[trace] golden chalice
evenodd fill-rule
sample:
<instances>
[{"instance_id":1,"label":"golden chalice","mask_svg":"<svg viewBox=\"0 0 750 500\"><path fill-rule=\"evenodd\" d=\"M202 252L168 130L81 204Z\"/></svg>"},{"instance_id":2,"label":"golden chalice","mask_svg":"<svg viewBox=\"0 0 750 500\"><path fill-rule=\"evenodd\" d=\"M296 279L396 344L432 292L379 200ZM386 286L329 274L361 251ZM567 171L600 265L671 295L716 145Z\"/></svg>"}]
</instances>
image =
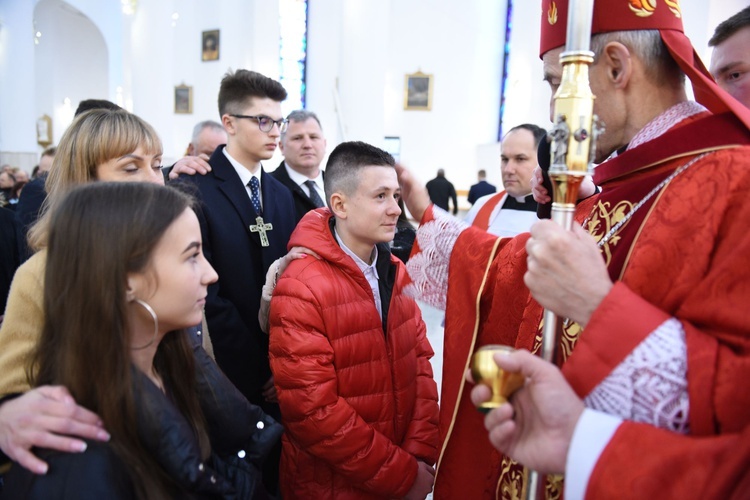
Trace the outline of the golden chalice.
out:
<instances>
[{"instance_id":1,"label":"golden chalice","mask_svg":"<svg viewBox=\"0 0 750 500\"><path fill-rule=\"evenodd\" d=\"M524 378L521 373L513 372L507 372L499 367L494 360L494 354L500 352L511 353L516 350L512 347L501 345L487 345L480 348L473 354L471 365L471 373L475 383L486 385L491 389L492 395L491 399L480 404L478 408L481 412L486 413L506 402L511 395L523 386Z\"/></svg>"}]
</instances>

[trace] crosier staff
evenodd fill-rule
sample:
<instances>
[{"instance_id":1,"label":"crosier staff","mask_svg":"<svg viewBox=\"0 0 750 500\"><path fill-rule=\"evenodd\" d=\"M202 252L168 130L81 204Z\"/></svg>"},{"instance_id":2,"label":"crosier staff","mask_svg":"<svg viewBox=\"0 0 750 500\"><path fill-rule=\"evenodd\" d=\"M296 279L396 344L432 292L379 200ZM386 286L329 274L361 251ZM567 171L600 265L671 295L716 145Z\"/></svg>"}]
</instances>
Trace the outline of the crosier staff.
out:
<instances>
[{"instance_id":1,"label":"crosier staff","mask_svg":"<svg viewBox=\"0 0 750 500\"><path fill-rule=\"evenodd\" d=\"M591 91L589 81L589 66L594 62L594 53L589 50L591 34L594 0L570 0L568 7L568 16L565 51L561 53L562 76L560 85L554 96L554 124L549 134L552 141L549 175L552 185L552 202L551 219L568 230L572 229L576 204L580 185L585 176L591 173L595 138L593 105L595 97ZM544 309L541 348L541 358L555 364L558 344L558 318L552 310ZM539 487L539 474L535 471L529 471L525 497L529 500L536 499Z\"/></svg>"}]
</instances>

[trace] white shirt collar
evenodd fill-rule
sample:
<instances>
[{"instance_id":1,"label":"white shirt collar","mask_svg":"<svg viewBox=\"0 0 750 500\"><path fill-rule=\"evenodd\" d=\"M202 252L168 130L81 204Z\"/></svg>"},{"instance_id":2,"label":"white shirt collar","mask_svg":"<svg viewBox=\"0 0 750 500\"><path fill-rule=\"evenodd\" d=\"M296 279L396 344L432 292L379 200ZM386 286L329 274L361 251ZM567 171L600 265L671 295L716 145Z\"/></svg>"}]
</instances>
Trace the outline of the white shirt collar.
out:
<instances>
[{"instance_id":1,"label":"white shirt collar","mask_svg":"<svg viewBox=\"0 0 750 500\"><path fill-rule=\"evenodd\" d=\"M346 246L338 234L334 226L334 234L337 241L344 252L352 258L365 277L372 291L376 309L382 318L382 302L379 289L379 277L376 266L378 257L378 251L377 246L374 247L373 254L372 264L367 264Z\"/></svg>"},{"instance_id":2,"label":"white shirt collar","mask_svg":"<svg viewBox=\"0 0 750 500\"><path fill-rule=\"evenodd\" d=\"M314 178L310 178L294 170L284 161L284 166L289 177L309 195L309 190L305 182L311 180L315 183L316 187L319 193L317 194L324 193L324 189L323 178L322 170L318 169L318 175ZM324 199L324 196L320 197Z\"/></svg>"},{"instance_id":3,"label":"white shirt collar","mask_svg":"<svg viewBox=\"0 0 750 500\"><path fill-rule=\"evenodd\" d=\"M233 167L235 169L243 184L247 187L252 177L256 177L259 183L259 187L262 186L261 181L261 168L263 167L257 169L255 173L251 173L248 169L235 159L229 154L226 147L223 148L223 153Z\"/></svg>"},{"instance_id":4,"label":"white shirt collar","mask_svg":"<svg viewBox=\"0 0 750 500\"><path fill-rule=\"evenodd\" d=\"M377 246L374 247L372 264L368 264L364 261L351 250L345 244L334 227L334 234L338 243L344 252L352 258L363 273L367 276L366 270L371 269L375 277L379 279L376 266L378 255L378 251Z\"/></svg>"}]
</instances>

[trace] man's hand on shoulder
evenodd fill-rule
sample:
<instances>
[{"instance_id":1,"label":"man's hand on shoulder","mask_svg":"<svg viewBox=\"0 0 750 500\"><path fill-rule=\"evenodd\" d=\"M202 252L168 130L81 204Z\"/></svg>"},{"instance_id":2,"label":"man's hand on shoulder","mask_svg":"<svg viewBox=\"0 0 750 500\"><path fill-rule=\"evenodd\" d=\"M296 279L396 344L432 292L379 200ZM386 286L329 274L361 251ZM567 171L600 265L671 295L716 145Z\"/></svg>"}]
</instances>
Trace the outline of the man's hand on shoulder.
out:
<instances>
[{"instance_id":1,"label":"man's hand on shoulder","mask_svg":"<svg viewBox=\"0 0 750 500\"><path fill-rule=\"evenodd\" d=\"M211 167L208 162L210 158L205 153L198 156L185 156L176 162L169 174L169 179L177 179L182 174L189 175L193 175L197 174L204 175L211 171Z\"/></svg>"},{"instance_id":2,"label":"man's hand on shoulder","mask_svg":"<svg viewBox=\"0 0 750 500\"><path fill-rule=\"evenodd\" d=\"M32 446L68 452L84 452L87 444L82 439L108 441L110 436L103 428L101 419L94 413L76 404L66 388L59 386L43 386L31 390L16 398L5 401L0 407L0 449L10 458L34 473L43 474L47 472L48 465L30 452Z\"/></svg>"}]
</instances>

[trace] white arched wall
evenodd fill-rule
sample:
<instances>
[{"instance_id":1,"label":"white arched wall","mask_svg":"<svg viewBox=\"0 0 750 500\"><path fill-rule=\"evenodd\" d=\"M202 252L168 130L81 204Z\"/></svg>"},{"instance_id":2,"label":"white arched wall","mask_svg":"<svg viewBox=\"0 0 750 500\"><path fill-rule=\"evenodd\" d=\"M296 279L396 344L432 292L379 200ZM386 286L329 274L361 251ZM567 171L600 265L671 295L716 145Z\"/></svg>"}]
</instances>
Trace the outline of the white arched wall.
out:
<instances>
[{"instance_id":1,"label":"white arched wall","mask_svg":"<svg viewBox=\"0 0 750 500\"><path fill-rule=\"evenodd\" d=\"M0 162L19 166L29 171L37 163L42 147L36 143L36 119L45 114L52 118L53 143L57 144L65 129L69 124L79 101L88 98L108 98L109 60L107 47L101 32L89 18L70 4L59 0L41 0L37 2L22 2L14 0L0 3L0 89L0 108L3 112L0 121ZM41 33L38 43L34 42L35 32Z\"/></svg>"},{"instance_id":2,"label":"white arched wall","mask_svg":"<svg viewBox=\"0 0 750 500\"><path fill-rule=\"evenodd\" d=\"M71 5L59 0L42 0L35 6L34 17L37 29L43 34L35 48L34 64L35 68L35 92L36 116L51 113L53 120L53 132L54 144L58 143L64 131L72 120L74 112L81 100L92 98L107 99L109 94L108 89L109 74L108 67L108 50L101 32L87 16Z\"/></svg>"},{"instance_id":3,"label":"white arched wall","mask_svg":"<svg viewBox=\"0 0 750 500\"><path fill-rule=\"evenodd\" d=\"M476 170L484 168L497 177L497 130L505 3L492 0L457 2L453 0L310 0L307 89L308 108L320 114L331 149L343 138L367 140L376 143L389 134L401 137L403 160L424 180L433 177L436 168L445 168L459 190L473 184ZM32 29L35 5L59 0L1 0L0 13L0 162L6 163L10 153L29 156L28 166L35 164L41 149L35 142L35 119L42 114L53 114L65 97L70 97L73 110L81 98L104 97L121 103L154 125L164 141L166 163L182 155L194 124L205 119L218 119L216 101L220 80L226 69L247 68L278 78L278 0L218 0L209 4L201 0L139 0L134 16L123 15L119 0L66 0L97 27L96 45L105 47L104 61L96 64L81 58L52 80L46 70L38 70ZM522 122L547 124L549 92L542 80L538 51L539 9L536 1L515 0L504 129ZM705 61L711 55L705 44L717 23L746 6L747 0L682 0L686 31ZM433 111L403 111L403 77L418 69L436 75ZM200 62L200 31L221 28L221 60ZM193 86L193 114L174 115L173 87L182 83ZM91 72L106 75L106 82L86 87ZM81 96L65 93L73 81ZM57 138L63 129L56 123L53 130ZM273 169L279 156L266 164ZM176 11L181 17L173 24L172 16ZM333 93L337 87L339 109Z\"/></svg>"}]
</instances>

